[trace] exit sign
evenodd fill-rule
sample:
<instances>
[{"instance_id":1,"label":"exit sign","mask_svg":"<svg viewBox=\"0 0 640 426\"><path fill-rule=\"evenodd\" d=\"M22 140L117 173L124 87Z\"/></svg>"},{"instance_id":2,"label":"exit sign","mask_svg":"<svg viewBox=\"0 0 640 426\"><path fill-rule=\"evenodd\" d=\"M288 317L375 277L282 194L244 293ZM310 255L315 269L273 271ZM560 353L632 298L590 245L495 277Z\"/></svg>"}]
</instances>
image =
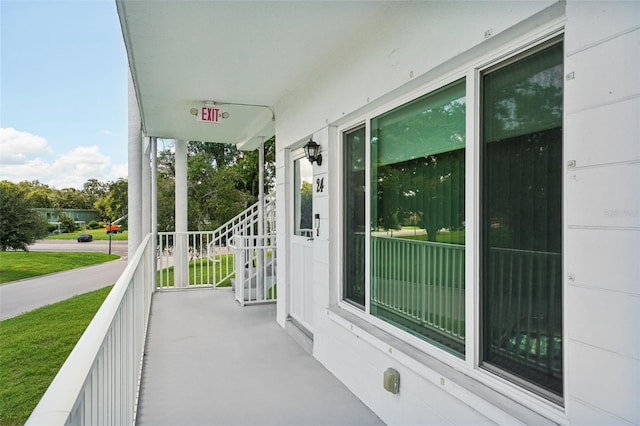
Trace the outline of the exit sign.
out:
<instances>
[{"instance_id":1,"label":"exit sign","mask_svg":"<svg viewBox=\"0 0 640 426\"><path fill-rule=\"evenodd\" d=\"M212 123L219 123L222 118L222 113L219 108L215 107L205 106L201 106L197 117L199 121L207 122Z\"/></svg>"}]
</instances>

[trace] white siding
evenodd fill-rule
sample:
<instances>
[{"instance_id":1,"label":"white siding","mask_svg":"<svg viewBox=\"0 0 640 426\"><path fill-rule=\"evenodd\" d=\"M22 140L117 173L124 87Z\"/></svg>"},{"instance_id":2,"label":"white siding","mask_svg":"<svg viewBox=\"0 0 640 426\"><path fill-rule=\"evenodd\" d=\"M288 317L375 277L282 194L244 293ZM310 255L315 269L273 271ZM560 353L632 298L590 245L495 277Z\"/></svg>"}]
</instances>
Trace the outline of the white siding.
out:
<instances>
[{"instance_id":1,"label":"white siding","mask_svg":"<svg viewBox=\"0 0 640 426\"><path fill-rule=\"evenodd\" d=\"M565 154L567 161L575 160L575 168L567 170L565 189L565 271L568 278L565 290L566 369L566 398L567 412L573 423L640 423L640 346L637 339L640 331L640 2L569 2L567 8L565 74L573 73L574 78L566 81L565 94Z\"/></svg>"},{"instance_id":2,"label":"white siding","mask_svg":"<svg viewBox=\"0 0 640 426\"><path fill-rule=\"evenodd\" d=\"M278 233L279 259L287 259L287 219L284 212L290 212L286 148L303 144L311 134L322 147L324 163L314 167L315 178L325 178L325 193L314 193L314 212L321 215L320 235L314 242L313 282L314 330L314 355L389 424L485 424L541 421L530 409L559 423L640 423L640 287L640 2L592 2L570 1L566 3L565 74L572 74L565 82L565 185L564 202L565 304L565 407L555 407L543 400L524 406L488 396L472 384L476 381L495 389L502 386L469 363L441 365L463 376L456 384L440 384L441 373L426 366L417 369L408 355L390 356L381 339L376 345L334 319L329 311L338 298L343 259L336 255L340 250L340 150L341 140L334 127L357 121L386 103L409 97L420 85L434 85L466 60L479 61L491 51L494 57L513 48L511 40L542 27L564 7L562 3L546 2L425 2L389 4L384 13L372 19L367 30L344 42L342 49L327 57L324 67L292 86L290 93L278 103L276 130L278 145ZM382 373L390 366L401 372L401 393L395 396L382 389ZM279 286L278 319L284 324L286 295ZM284 260L277 266L281 278L287 269ZM467 290L476 284L467 282ZM502 392L512 397L504 386ZM486 41L485 31L492 34Z\"/></svg>"},{"instance_id":3,"label":"white siding","mask_svg":"<svg viewBox=\"0 0 640 426\"><path fill-rule=\"evenodd\" d=\"M287 144L295 143L312 133L387 95L393 91L479 44L485 40L485 32L490 31L494 36L557 2L551 1L519 2L506 1L473 1L463 2L389 2L379 14L369 18L367 28L342 44L342 48L326 58L324 66L291 88L291 92L277 106L278 119L276 123L276 132L280 142Z\"/></svg>"}]
</instances>

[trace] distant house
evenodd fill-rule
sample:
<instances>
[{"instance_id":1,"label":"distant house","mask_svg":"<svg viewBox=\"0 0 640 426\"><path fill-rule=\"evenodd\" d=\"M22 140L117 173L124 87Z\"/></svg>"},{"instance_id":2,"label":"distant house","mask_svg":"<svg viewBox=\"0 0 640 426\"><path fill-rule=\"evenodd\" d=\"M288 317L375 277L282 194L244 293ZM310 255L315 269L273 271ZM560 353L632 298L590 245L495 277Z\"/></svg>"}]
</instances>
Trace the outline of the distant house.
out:
<instances>
[{"instance_id":1,"label":"distant house","mask_svg":"<svg viewBox=\"0 0 640 426\"><path fill-rule=\"evenodd\" d=\"M59 224L59 216L64 215L73 218L76 224L81 225L85 224L93 220L98 220L99 216L99 211L95 209L68 209L46 208L37 208L36 210L40 213L42 217L46 219L48 223Z\"/></svg>"}]
</instances>

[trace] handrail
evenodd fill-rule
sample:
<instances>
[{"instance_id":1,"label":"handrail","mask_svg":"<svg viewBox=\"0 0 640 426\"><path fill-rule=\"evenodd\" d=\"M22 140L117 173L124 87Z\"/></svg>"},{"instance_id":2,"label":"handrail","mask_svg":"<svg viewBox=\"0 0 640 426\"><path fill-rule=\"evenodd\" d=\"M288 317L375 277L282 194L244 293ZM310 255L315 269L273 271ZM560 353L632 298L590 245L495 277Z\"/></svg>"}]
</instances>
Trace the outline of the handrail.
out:
<instances>
[{"instance_id":1,"label":"handrail","mask_svg":"<svg viewBox=\"0 0 640 426\"><path fill-rule=\"evenodd\" d=\"M157 285L159 289L175 287L177 282L179 287L186 286L202 286L217 287L227 285L235 278L235 272L233 254L233 249L230 245L232 240L238 237L256 237L257 226L260 216L258 212L259 204L255 203L245 210L213 231L158 232L158 255L159 277ZM275 195L271 193L265 197L264 210L264 228L265 234L275 234ZM189 264L180 268L185 261Z\"/></svg>"},{"instance_id":2,"label":"handrail","mask_svg":"<svg viewBox=\"0 0 640 426\"><path fill-rule=\"evenodd\" d=\"M142 360L152 292L151 267L152 263L151 234L147 234L125 269L27 421L26 425L103 424L134 424L135 414L142 365Z\"/></svg>"}]
</instances>

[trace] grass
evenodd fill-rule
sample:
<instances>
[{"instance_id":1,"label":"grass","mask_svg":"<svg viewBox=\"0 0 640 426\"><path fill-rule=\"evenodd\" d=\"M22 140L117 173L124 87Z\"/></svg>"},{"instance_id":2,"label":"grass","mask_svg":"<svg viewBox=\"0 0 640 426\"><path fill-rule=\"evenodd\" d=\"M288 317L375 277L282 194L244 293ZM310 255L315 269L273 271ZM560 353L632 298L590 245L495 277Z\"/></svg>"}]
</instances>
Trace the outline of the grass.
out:
<instances>
[{"instance_id":1,"label":"grass","mask_svg":"<svg viewBox=\"0 0 640 426\"><path fill-rule=\"evenodd\" d=\"M46 238L52 240L77 240L78 236L82 233L87 233L93 235L94 240L109 240L109 236L104 228L92 230L91 229L83 230L70 233L51 234ZM117 240L128 240L128 234L126 230L124 233L113 234L111 235L112 241Z\"/></svg>"},{"instance_id":2,"label":"grass","mask_svg":"<svg viewBox=\"0 0 640 426\"><path fill-rule=\"evenodd\" d=\"M225 255L220 255L220 261L215 263L205 260L202 265L200 259L189 262L189 274L190 280L193 280L194 274L196 275L194 284L210 284L206 282L207 276L212 279L214 275L214 267L215 269L215 276L219 277L227 274L227 270L233 270L234 266L234 254L229 254ZM158 284L160 283L161 273L163 285L171 287L174 285L174 267L172 266L158 271L157 276ZM231 287L231 277L220 284L218 287ZM201 269L202 271L202 281L201 278Z\"/></svg>"},{"instance_id":3,"label":"grass","mask_svg":"<svg viewBox=\"0 0 640 426\"><path fill-rule=\"evenodd\" d=\"M41 308L19 316L0 322L0 395L0 424L6 426L20 425L24 424L104 300L110 291L111 286Z\"/></svg>"},{"instance_id":4,"label":"grass","mask_svg":"<svg viewBox=\"0 0 640 426\"><path fill-rule=\"evenodd\" d=\"M436 242L455 244L465 244L465 231L460 231L456 231L444 232L438 232L436 236ZM398 238L420 241L428 241L426 233L421 234L401 236Z\"/></svg>"},{"instance_id":5,"label":"grass","mask_svg":"<svg viewBox=\"0 0 640 426\"><path fill-rule=\"evenodd\" d=\"M30 252L19 251L15 252L0 252L0 284L13 281L42 275L96 264L118 259L119 255L109 255L104 253L72 252Z\"/></svg>"}]
</instances>

